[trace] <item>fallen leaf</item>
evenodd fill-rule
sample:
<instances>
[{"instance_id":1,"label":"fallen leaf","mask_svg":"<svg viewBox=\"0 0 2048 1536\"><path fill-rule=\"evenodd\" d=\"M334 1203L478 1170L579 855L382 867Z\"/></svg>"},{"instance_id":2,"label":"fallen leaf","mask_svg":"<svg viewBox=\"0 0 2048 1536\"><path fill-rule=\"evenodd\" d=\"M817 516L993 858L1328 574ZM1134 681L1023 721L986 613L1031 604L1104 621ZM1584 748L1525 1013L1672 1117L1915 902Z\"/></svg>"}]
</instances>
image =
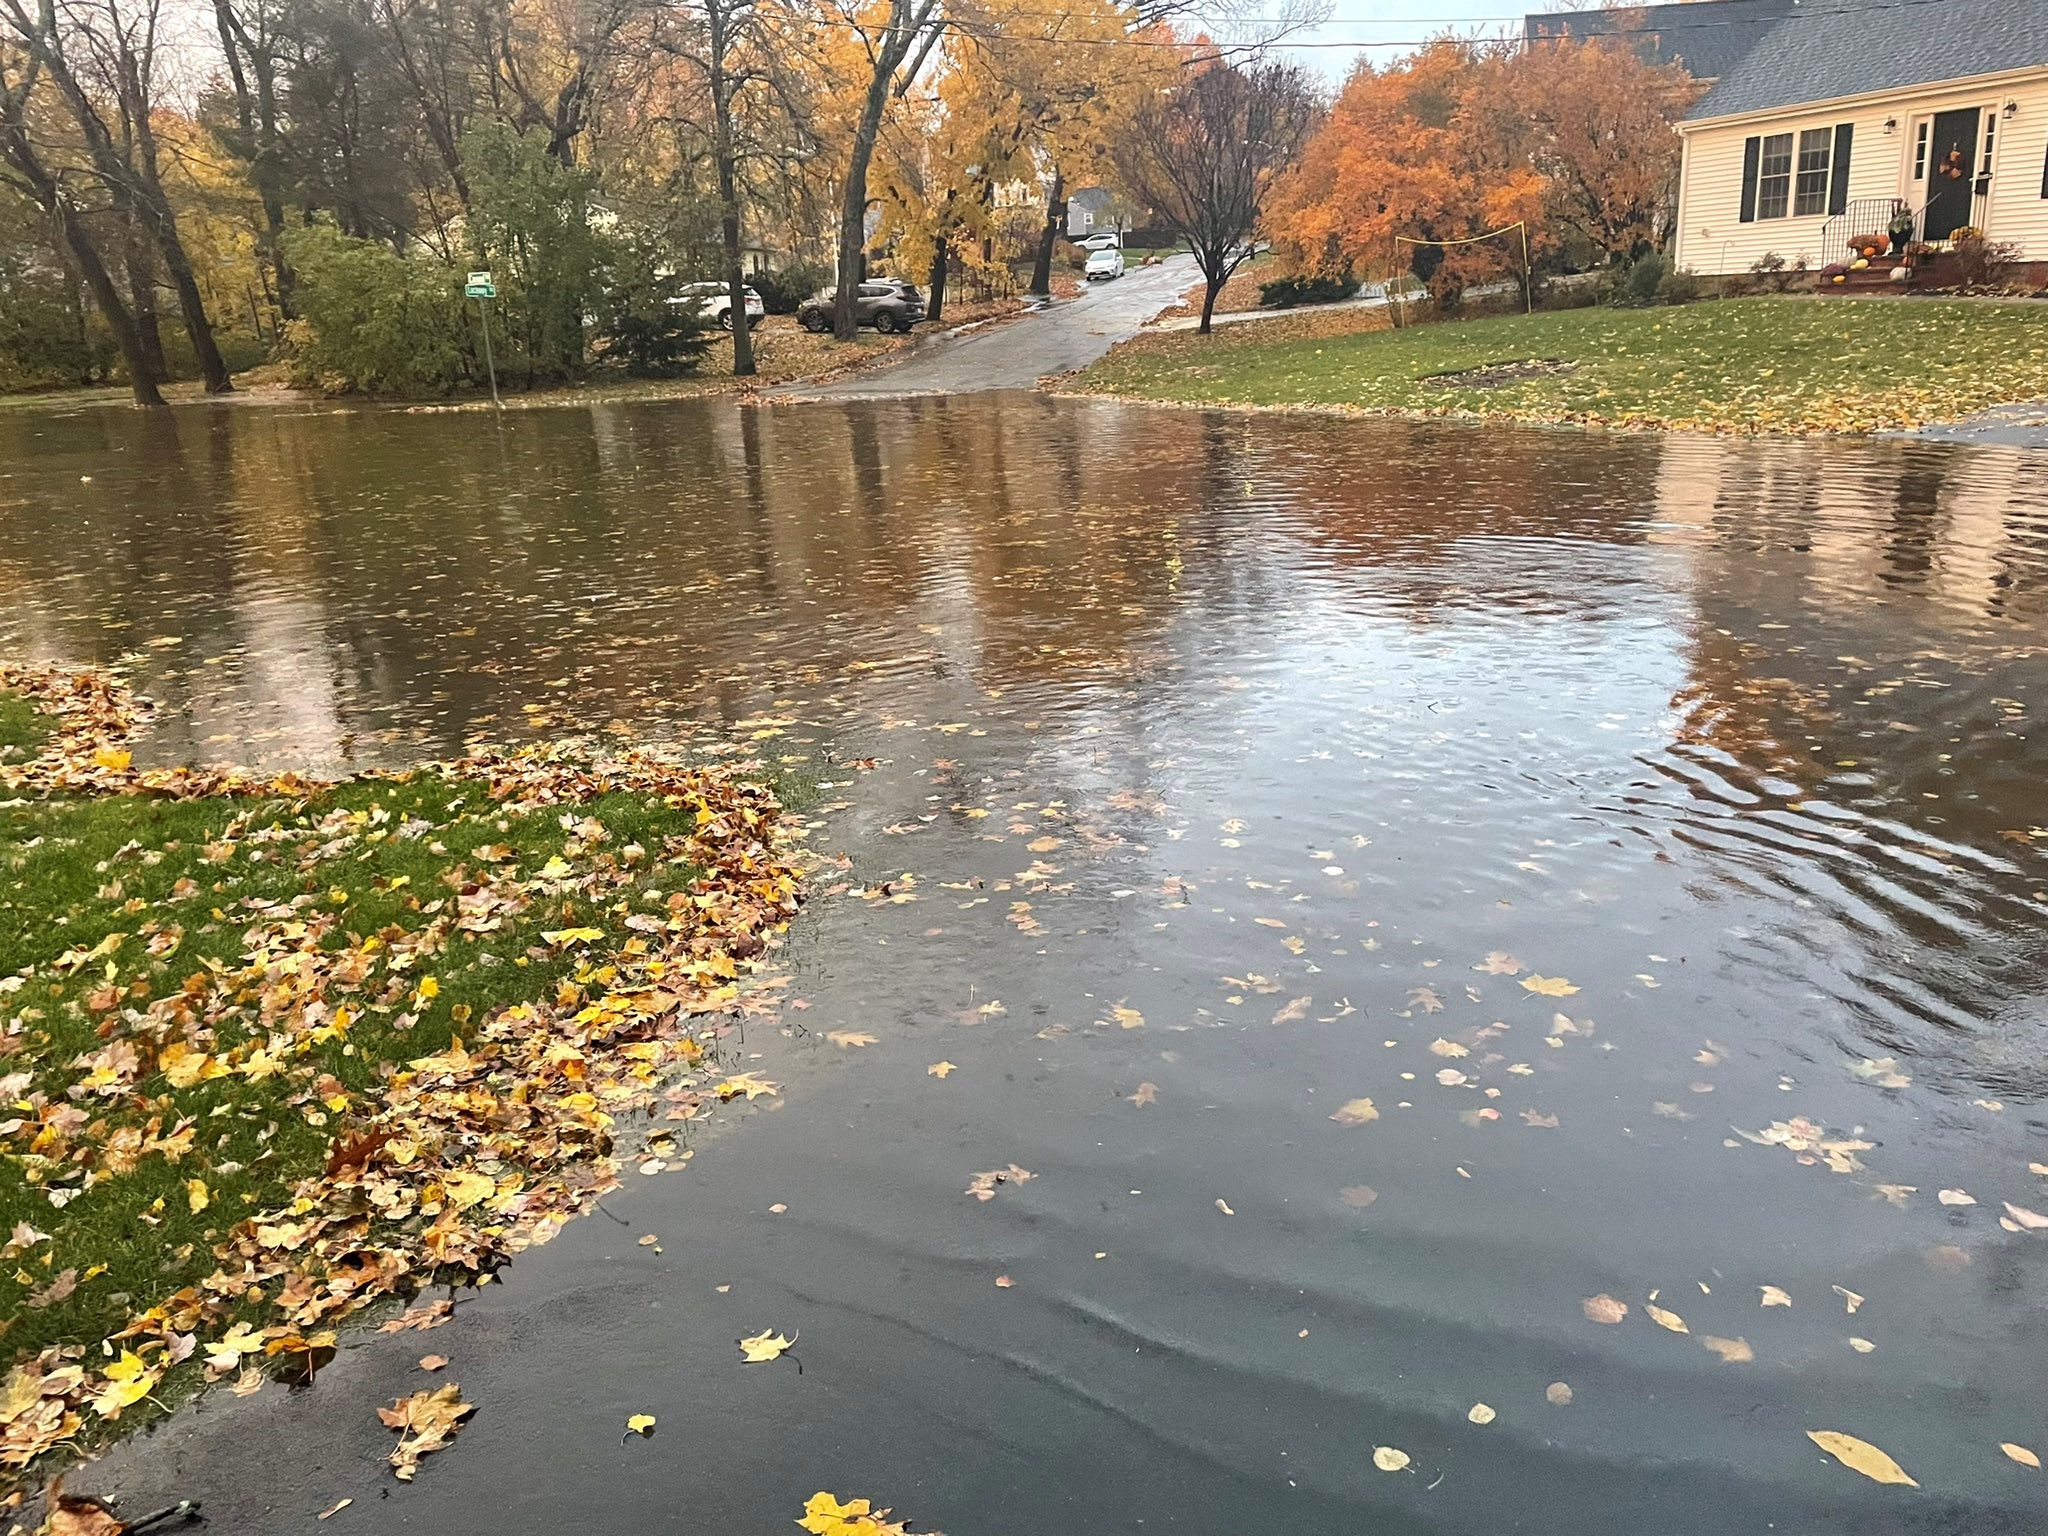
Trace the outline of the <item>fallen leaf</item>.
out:
<instances>
[{"instance_id":1,"label":"fallen leaf","mask_svg":"<svg viewBox=\"0 0 2048 1536\"><path fill-rule=\"evenodd\" d=\"M1397 1472L1409 1466L1411 1459L1408 1454L1401 1450L1390 1446L1378 1446L1373 1453L1373 1463L1382 1472Z\"/></svg>"},{"instance_id":2,"label":"fallen leaf","mask_svg":"<svg viewBox=\"0 0 2048 1536\"><path fill-rule=\"evenodd\" d=\"M1275 1025L1295 1022L1307 1016L1313 1001L1312 997L1305 996L1294 999L1274 1014L1271 1023Z\"/></svg>"},{"instance_id":3,"label":"fallen leaf","mask_svg":"<svg viewBox=\"0 0 2048 1536\"><path fill-rule=\"evenodd\" d=\"M1524 968L1521 962L1512 955L1504 952L1491 952L1477 965L1472 969L1486 974L1512 976L1518 975Z\"/></svg>"},{"instance_id":4,"label":"fallen leaf","mask_svg":"<svg viewBox=\"0 0 2048 1536\"><path fill-rule=\"evenodd\" d=\"M988 1171L976 1174L965 1192L984 1202L992 1200L998 1187L1004 1184L1020 1184L1035 1178L1034 1174L1012 1162L1006 1169Z\"/></svg>"},{"instance_id":5,"label":"fallen leaf","mask_svg":"<svg viewBox=\"0 0 2048 1536\"><path fill-rule=\"evenodd\" d=\"M1652 1321L1666 1330L1682 1334L1689 1333L1689 1329L1681 1316L1673 1312L1653 1304L1646 1304L1645 1311Z\"/></svg>"},{"instance_id":6,"label":"fallen leaf","mask_svg":"<svg viewBox=\"0 0 2048 1536\"><path fill-rule=\"evenodd\" d=\"M459 1384L450 1383L436 1389L425 1389L398 1400L390 1407L377 1409L383 1424L400 1432L400 1441L388 1458L399 1480L411 1481L422 1458L444 1448L457 1432L463 1420L475 1411L475 1405L461 1399Z\"/></svg>"},{"instance_id":7,"label":"fallen leaf","mask_svg":"<svg viewBox=\"0 0 2048 1536\"><path fill-rule=\"evenodd\" d=\"M1119 1004L1111 1009L1113 1019L1124 1029L1129 1030L1143 1027L1145 1021L1142 1013L1138 1010Z\"/></svg>"},{"instance_id":8,"label":"fallen leaf","mask_svg":"<svg viewBox=\"0 0 2048 1536\"><path fill-rule=\"evenodd\" d=\"M1012 1288L1014 1285L1014 1280L1008 1274L997 1276L994 1283L999 1288Z\"/></svg>"},{"instance_id":9,"label":"fallen leaf","mask_svg":"<svg viewBox=\"0 0 2048 1536\"><path fill-rule=\"evenodd\" d=\"M1627 1304L1607 1294L1603 1293L1583 1300L1582 1311L1589 1320L1605 1325L1614 1325L1624 1321L1629 1309Z\"/></svg>"},{"instance_id":10,"label":"fallen leaf","mask_svg":"<svg viewBox=\"0 0 2048 1536\"><path fill-rule=\"evenodd\" d=\"M1562 997L1576 994L1580 989L1562 977L1544 977L1540 975L1532 975L1521 980L1520 984L1526 991L1550 997Z\"/></svg>"},{"instance_id":11,"label":"fallen leaf","mask_svg":"<svg viewBox=\"0 0 2048 1536\"><path fill-rule=\"evenodd\" d=\"M1740 1363L1752 1361L1755 1357L1752 1348L1746 1340L1739 1337L1730 1339L1704 1334L1700 1339L1704 1347L1718 1355L1726 1363Z\"/></svg>"},{"instance_id":12,"label":"fallen leaf","mask_svg":"<svg viewBox=\"0 0 2048 1536\"><path fill-rule=\"evenodd\" d=\"M845 1030L835 1030L827 1033L826 1040L842 1048L856 1048L869 1046L877 1043L878 1037L864 1032Z\"/></svg>"},{"instance_id":13,"label":"fallen leaf","mask_svg":"<svg viewBox=\"0 0 2048 1536\"><path fill-rule=\"evenodd\" d=\"M1129 1102L1141 1107L1154 1103L1158 1095L1157 1085L1147 1081L1141 1083L1131 1095L1126 1096Z\"/></svg>"},{"instance_id":14,"label":"fallen leaf","mask_svg":"<svg viewBox=\"0 0 2048 1536\"><path fill-rule=\"evenodd\" d=\"M1433 1054L1450 1059L1462 1058L1469 1054L1468 1048L1462 1045L1439 1037L1430 1044L1429 1049Z\"/></svg>"},{"instance_id":15,"label":"fallen leaf","mask_svg":"<svg viewBox=\"0 0 2048 1536\"><path fill-rule=\"evenodd\" d=\"M926 1067L927 1075L942 1080L949 1076L956 1069L956 1065L947 1060L943 1060Z\"/></svg>"},{"instance_id":16,"label":"fallen leaf","mask_svg":"<svg viewBox=\"0 0 2048 1536\"><path fill-rule=\"evenodd\" d=\"M1761 1296L1760 1304L1763 1308L1776 1306L1789 1307L1793 1304L1789 1294L1778 1286L1766 1284L1759 1287Z\"/></svg>"},{"instance_id":17,"label":"fallen leaf","mask_svg":"<svg viewBox=\"0 0 2048 1536\"><path fill-rule=\"evenodd\" d=\"M1560 1381L1549 1384L1545 1390L1545 1397L1548 1402L1557 1406L1565 1406L1571 1404L1574 1394L1569 1384Z\"/></svg>"},{"instance_id":18,"label":"fallen leaf","mask_svg":"<svg viewBox=\"0 0 2048 1536\"><path fill-rule=\"evenodd\" d=\"M1218 1198L1215 1202L1216 1208L1223 1214L1233 1217L1236 1213L1232 1207L1222 1198Z\"/></svg>"},{"instance_id":19,"label":"fallen leaf","mask_svg":"<svg viewBox=\"0 0 2048 1536\"><path fill-rule=\"evenodd\" d=\"M1370 1098L1359 1098L1348 1102L1327 1118L1344 1126L1359 1126L1378 1119L1379 1113Z\"/></svg>"},{"instance_id":20,"label":"fallen leaf","mask_svg":"<svg viewBox=\"0 0 2048 1536\"><path fill-rule=\"evenodd\" d=\"M193 1215L203 1212L211 1202L211 1196L207 1185L202 1179L193 1178L186 1181L186 1190L189 1210Z\"/></svg>"},{"instance_id":21,"label":"fallen leaf","mask_svg":"<svg viewBox=\"0 0 2048 1536\"><path fill-rule=\"evenodd\" d=\"M1868 1339L1853 1336L1848 1339L1851 1349L1856 1352L1865 1354L1874 1352L1876 1345Z\"/></svg>"},{"instance_id":22,"label":"fallen leaf","mask_svg":"<svg viewBox=\"0 0 2048 1536\"><path fill-rule=\"evenodd\" d=\"M1919 1486L1890 1456L1874 1445L1838 1430L1806 1431L1809 1439L1845 1466L1879 1483Z\"/></svg>"},{"instance_id":23,"label":"fallen leaf","mask_svg":"<svg viewBox=\"0 0 2048 1536\"><path fill-rule=\"evenodd\" d=\"M1476 1425L1486 1425L1492 1423L1497 1416L1495 1409L1482 1401L1474 1404L1467 1414L1468 1421Z\"/></svg>"},{"instance_id":24,"label":"fallen leaf","mask_svg":"<svg viewBox=\"0 0 2048 1536\"><path fill-rule=\"evenodd\" d=\"M1976 1200L1961 1189L1941 1189L1937 1196L1939 1203L1945 1206L1971 1206L1977 1204Z\"/></svg>"},{"instance_id":25,"label":"fallen leaf","mask_svg":"<svg viewBox=\"0 0 2048 1536\"><path fill-rule=\"evenodd\" d=\"M417 1363L420 1369L430 1372L435 1372L441 1370L449 1363L447 1357L436 1354L429 1354L421 1357Z\"/></svg>"},{"instance_id":26,"label":"fallen leaf","mask_svg":"<svg viewBox=\"0 0 2048 1536\"><path fill-rule=\"evenodd\" d=\"M2038 1469L2042 1467L2041 1457L2025 1446L2009 1442L2000 1443L2000 1450L2009 1458L2015 1462L2031 1468Z\"/></svg>"},{"instance_id":27,"label":"fallen leaf","mask_svg":"<svg viewBox=\"0 0 2048 1536\"><path fill-rule=\"evenodd\" d=\"M1853 1315L1863 1303L1866 1298L1837 1284L1831 1287L1835 1294L1844 1299L1847 1313Z\"/></svg>"},{"instance_id":28,"label":"fallen leaf","mask_svg":"<svg viewBox=\"0 0 2048 1536\"><path fill-rule=\"evenodd\" d=\"M742 1351L743 1363L763 1363L775 1360L793 1345L796 1339L765 1331L760 1334L739 1340L738 1344Z\"/></svg>"},{"instance_id":29,"label":"fallen leaf","mask_svg":"<svg viewBox=\"0 0 2048 1536\"><path fill-rule=\"evenodd\" d=\"M637 1414L627 1417L626 1426L630 1433L643 1436L648 1436L657 1423L656 1416L649 1414Z\"/></svg>"},{"instance_id":30,"label":"fallen leaf","mask_svg":"<svg viewBox=\"0 0 2048 1536\"><path fill-rule=\"evenodd\" d=\"M1370 1187L1361 1185L1346 1188L1340 1191L1340 1198L1347 1206L1362 1209L1374 1203L1378 1197L1377 1192Z\"/></svg>"},{"instance_id":31,"label":"fallen leaf","mask_svg":"<svg viewBox=\"0 0 2048 1536\"><path fill-rule=\"evenodd\" d=\"M2027 1230L2039 1230L2048 1229L2048 1217L2038 1212L2018 1206L2010 1202L2004 1202L2004 1208L2009 1218L2020 1228Z\"/></svg>"},{"instance_id":32,"label":"fallen leaf","mask_svg":"<svg viewBox=\"0 0 2048 1536\"><path fill-rule=\"evenodd\" d=\"M830 1493L821 1491L806 1501L804 1517L796 1522L800 1528L817 1536L905 1536L905 1522L888 1522L889 1509L874 1509L869 1500L862 1498L843 1503Z\"/></svg>"},{"instance_id":33,"label":"fallen leaf","mask_svg":"<svg viewBox=\"0 0 2048 1536\"><path fill-rule=\"evenodd\" d=\"M324 1521L351 1505L353 1501L351 1497L344 1497L330 1507L319 1514L316 1519Z\"/></svg>"}]
</instances>

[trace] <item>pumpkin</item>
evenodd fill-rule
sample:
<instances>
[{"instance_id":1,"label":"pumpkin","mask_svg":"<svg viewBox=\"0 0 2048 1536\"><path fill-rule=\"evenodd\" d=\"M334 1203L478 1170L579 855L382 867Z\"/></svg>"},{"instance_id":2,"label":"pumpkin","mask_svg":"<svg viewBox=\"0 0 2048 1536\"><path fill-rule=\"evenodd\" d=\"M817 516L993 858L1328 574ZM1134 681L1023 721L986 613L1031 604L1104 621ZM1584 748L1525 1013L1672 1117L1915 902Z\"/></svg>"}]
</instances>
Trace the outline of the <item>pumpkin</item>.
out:
<instances>
[{"instance_id":1,"label":"pumpkin","mask_svg":"<svg viewBox=\"0 0 2048 1536\"><path fill-rule=\"evenodd\" d=\"M1859 257L1850 264L1852 270L1863 270L1868 268L1870 264L1869 260L1864 257Z\"/></svg>"}]
</instances>

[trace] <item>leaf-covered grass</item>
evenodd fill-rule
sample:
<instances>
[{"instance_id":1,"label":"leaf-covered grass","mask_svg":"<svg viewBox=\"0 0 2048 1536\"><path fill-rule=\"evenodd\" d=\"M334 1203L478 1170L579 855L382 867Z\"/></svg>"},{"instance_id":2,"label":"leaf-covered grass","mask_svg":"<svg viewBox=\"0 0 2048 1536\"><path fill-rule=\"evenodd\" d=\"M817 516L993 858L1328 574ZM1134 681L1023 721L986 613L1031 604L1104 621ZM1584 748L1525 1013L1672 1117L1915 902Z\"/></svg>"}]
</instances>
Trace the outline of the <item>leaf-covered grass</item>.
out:
<instances>
[{"instance_id":1,"label":"leaf-covered grass","mask_svg":"<svg viewBox=\"0 0 2048 1536\"><path fill-rule=\"evenodd\" d=\"M386 949L392 935L420 926L422 909L450 899L450 872L487 861L539 870L573 837L559 813L502 814L477 785L424 776L401 783L353 783L300 799L171 801L131 795L34 800L0 809L0 978L34 968L32 983L0 1001L0 1014L21 1019L21 1032L0 1045L0 1076L14 1082L10 1102L37 1087L59 1096L90 1073L78 1063L103 1047L100 1029L116 1007L167 995L200 969L244 966L259 907L309 896L296 918L335 917L323 947ZM578 947L544 945L541 931L608 921L573 898L529 907L490 935L455 935L444 952L416 964L398 1001L367 1004L354 1022L296 1059L339 1087L308 1103L298 1073L255 1078L237 1072L175 1089L158 1076L143 1094L79 1100L91 1119L96 1181L58 1208L41 1179L0 1179L0 1239L23 1221L51 1235L0 1269L0 1350L12 1358L54 1343L95 1342L120 1327L133 1308L203 1277L218 1264L213 1249L236 1221L284 1203L296 1181L324 1166L341 1097L364 1096L387 1066L440 1052L467 1022L507 1003L548 998L584 961ZM614 845L654 847L688 829L693 814L644 795L612 794L578 807L574 819L601 822ZM686 883L693 871L655 864L638 883L608 892L613 906ZM333 859L308 858L336 833L338 812L366 833ZM0 1134L9 1161L37 1155L14 1136ZM64 954L94 956L47 980ZM247 1043L252 1034L222 1031L221 1049ZM193 1138L182 1153L175 1127L189 1120ZM52 1286L70 1272L76 1287L53 1297ZM80 1180L52 1173L60 1191ZM248 829L225 841L231 821Z\"/></svg>"},{"instance_id":2,"label":"leaf-covered grass","mask_svg":"<svg viewBox=\"0 0 2048 1536\"><path fill-rule=\"evenodd\" d=\"M40 714L29 701L15 693L0 691L0 762L20 761L34 754L49 734Z\"/></svg>"},{"instance_id":3,"label":"leaf-covered grass","mask_svg":"<svg viewBox=\"0 0 2048 1536\"><path fill-rule=\"evenodd\" d=\"M1430 324L1390 332L1377 312L1354 312L1356 333L1277 331L1262 323L1225 328L1208 338L1184 334L1145 337L1119 348L1074 381L1079 391L1189 404L1341 409L1413 416L1455 416L1730 432L1820 433L1907 427L2048 394L2048 306L1933 299L1751 298L1640 310L1591 309ZM1569 365L1482 386L1444 376L1499 365L1537 361Z\"/></svg>"},{"instance_id":4,"label":"leaf-covered grass","mask_svg":"<svg viewBox=\"0 0 2048 1536\"><path fill-rule=\"evenodd\" d=\"M723 1077L720 1042L732 1014L772 1014L779 980L756 977L801 899L789 821L766 785L656 749L563 742L331 784L213 769L136 767L128 743L150 709L111 674L0 665L0 1131L0 1482L161 1412L205 1380L256 1391L269 1371L306 1378L333 1352L335 1323L366 1305L488 1275L613 1185L621 1153L688 1160L666 1125L617 1145L622 1121L684 1122L779 1090L751 1074Z\"/></svg>"}]
</instances>

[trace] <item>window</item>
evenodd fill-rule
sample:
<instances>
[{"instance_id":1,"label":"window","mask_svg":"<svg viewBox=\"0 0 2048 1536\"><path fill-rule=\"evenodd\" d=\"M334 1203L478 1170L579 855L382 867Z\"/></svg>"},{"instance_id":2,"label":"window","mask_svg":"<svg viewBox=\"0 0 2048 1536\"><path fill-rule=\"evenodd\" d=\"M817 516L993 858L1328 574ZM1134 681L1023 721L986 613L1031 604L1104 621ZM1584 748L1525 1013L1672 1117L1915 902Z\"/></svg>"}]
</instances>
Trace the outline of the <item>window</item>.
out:
<instances>
[{"instance_id":1,"label":"window","mask_svg":"<svg viewBox=\"0 0 2048 1536\"><path fill-rule=\"evenodd\" d=\"M1982 149L1979 177L1989 177L1992 173L1994 145L1999 118L1996 108L1986 108L1983 114Z\"/></svg>"},{"instance_id":2,"label":"window","mask_svg":"<svg viewBox=\"0 0 2048 1536\"><path fill-rule=\"evenodd\" d=\"M1916 183L1925 181L1928 169L1928 161L1931 133L1931 121L1923 119L1917 126L1915 141L1913 179Z\"/></svg>"},{"instance_id":3,"label":"window","mask_svg":"<svg viewBox=\"0 0 2048 1536\"><path fill-rule=\"evenodd\" d=\"M1759 220L1785 217L1788 211L1793 177L1793 152L1794 136L1790 133L1764 136L1761 143L1757 193L1756 216Z\"/></svg>"},{"instance_id":4,"label":"window","mask_svg":"<svg viewBox=\"0 0 2048 1536\"><path fill-rule=\"evenodd\" d=\"M1820 215L1826 212L1829 198L1830 170L1834 132L1831 126L1804 130L1799 136L1796 186L1793 209L1794 216Z\"/></svg>"}]
</instances>

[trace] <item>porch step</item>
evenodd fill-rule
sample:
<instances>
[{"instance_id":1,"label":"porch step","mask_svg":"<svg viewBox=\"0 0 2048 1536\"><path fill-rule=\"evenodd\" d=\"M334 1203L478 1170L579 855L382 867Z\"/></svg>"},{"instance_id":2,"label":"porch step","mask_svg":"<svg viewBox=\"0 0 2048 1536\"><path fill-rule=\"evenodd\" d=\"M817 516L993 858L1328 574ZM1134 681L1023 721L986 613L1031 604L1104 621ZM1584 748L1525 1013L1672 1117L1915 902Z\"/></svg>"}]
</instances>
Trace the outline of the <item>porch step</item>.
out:
<instances>
[{"instance_id":1,"label":"porch step","mask_svg":"<svg viewBox=\"0 0 2048 1536\"><path fill-rule=\"evenodd\" d=\"M1821 293L1857 293L1922 291L1954 286L1962 280L1960 266L1952 255L1944 253L1921 260L1910 282L1894 280L1893 271L1901 263L1889 257L1878 259L1865 269L1853 269L1846 273L1842 282L1819 281L1817 285Z\"/></svg>"}]
</instances>

